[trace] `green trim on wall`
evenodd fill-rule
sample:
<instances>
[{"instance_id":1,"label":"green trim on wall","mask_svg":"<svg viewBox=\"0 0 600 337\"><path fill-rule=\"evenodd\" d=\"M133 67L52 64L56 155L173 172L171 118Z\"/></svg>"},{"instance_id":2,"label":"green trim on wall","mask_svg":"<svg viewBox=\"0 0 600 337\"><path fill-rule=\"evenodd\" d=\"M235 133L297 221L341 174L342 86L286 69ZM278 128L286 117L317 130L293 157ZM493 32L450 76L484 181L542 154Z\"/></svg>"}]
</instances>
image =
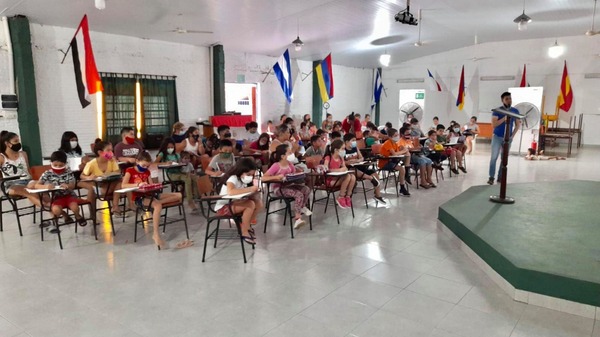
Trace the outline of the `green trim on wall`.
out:
<instances>
[{"instance_id":1,"label":"green trim on wall","mask_svg":"<svg viewBox=\"0 0 600 337\"><path fill-rule=\"evenodd\" d=\"M212 47L213 57L213 100L214 104L213 109L213 115L220 115L226 111L225 98L225 61L224 50L222 45L216 45Z\"/></svg>"},{"instance_id":2,"label":"green trim on wall","mask_svg":"<svg viewBox=\"0 0 600 337\"><path fill-rule=\"evenodd\" d=\"M381 101L383 94L380 98L379 102L376 103L374 117L375 125L380 125L380 113ZM382 76L382 68L377 68L377 70L379 71L381 78Z\"/></svg>"},{"instance_id":3,"label":"green trim on wall","mask_svg":"<svg viewBox=\"0 0 600 337\"><path fill-rule=\"evenodd\" d=\"M8 19L13 51L14 69L15 80L17 85L16 89L19 103L17 112L20 135L24 150L28 154L30 166L42 165L42 155L37 104L37 98L35 77L32 51L30 27L28 18L24 16L16 16Z\"/></svg>"},{"instance_id":4,"label":"green trim on wall","mask_svg":"<svg viewBox=\"0 0 600 337\"><path fill-rule=\"evenodd\" d=\"M321 97L317 78L316 74L313 70L321 63L321 59L316 61L313 61L312 70L313 68L312 85L312 119L316 124L319 129L323 120L323 103Z\"/></svg>"}]
</instances>

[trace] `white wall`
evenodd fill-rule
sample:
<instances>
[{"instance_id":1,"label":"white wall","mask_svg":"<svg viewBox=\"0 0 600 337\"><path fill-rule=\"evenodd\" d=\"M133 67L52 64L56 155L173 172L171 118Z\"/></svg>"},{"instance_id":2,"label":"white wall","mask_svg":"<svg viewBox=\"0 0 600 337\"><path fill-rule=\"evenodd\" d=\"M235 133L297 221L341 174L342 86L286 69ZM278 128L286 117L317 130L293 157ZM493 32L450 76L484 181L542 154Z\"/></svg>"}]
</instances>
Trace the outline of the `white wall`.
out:
<instances>
[{"instance_id":1,"label":"white wall","mask_svg":"<svg viewBox=\"0 0 600 337\"><path fill-rule=\"evenodd\" d=\"M193 125L198 118L206 119L212 112L209 102L210 91L209 68L209 53L208 48L94 32L90 32L98 71L103 72L115 72L160 75L176 75L179 120L188 125ZM97 126L96 110L94 102L85 109L81 109L76 89L71 55L67 56L64 64L60 64L63 55L58 49L66 50L74 33L73 29L35 24L31 24L32 44L37 90L38 108L43 155L48 155L59 146L62 131L71 130L78 134L81 144L90 144L97 136Z\"/></svg>"},{"instance_id":2,"label":"white wall","mask_svg":"<svg viewBox=\"0 0 600 337\"><path fill-rule=\"evenodd\" d=\"M543 86L545 95L545 112L553 115L563 70L563 61L567 59L567 64L575 101L569 113L561 112L560 117L564 125L570 116L582 113L600 115L600 79L584 79L584 73L600 73L600 44L596 38L585 37L579 36L558 39L558 43L566 47L565 53L561 58L552 59L547 56L547 48L555 43L553 39L541 39L505 42L485 43L416 59L402 63L398 67L383 69L383 83L387 91L387 97L382 95L381 122L397 121L399 89L431 89L427 80L427 68L429 68L445 91L450 91L447 110L437 113L444 124L454 119L462 123L466 122L471 115L478 115L500 105L500 94L510 87L519 85L523 64L527 63L527 79L531 86ZM458 111L455 105L461 69L465 65L466 96L464 110ZM480 76L503 76L512 74L516 80L508 81L479 81ZM584 131L599 128L596 121L600 118L584 118ZM424 83L395 83L400 78L425 78ZM474 62L470 60L473 56L490 58ZM424 125L432 124L430 120L425 120ZM600 144L600 139L595 139L596 144Z\"/></svg>"},{"instance_id":3,"label":"white wall","mask_svg":"<svg viewBox=\"0 0 600 337\"><path fill-rule=\"evenodd\" d=\"M238 75L245 75L245 83L260 83L261 97L262 123L266 124L267 120L279 121L279 116L285 113L300 121L304 114L312 114L312 74L306 77L304 81L300 79L306 75L299 74L295 80L293 92L294 98L291 104L288 104L281 88L276 78L272 73L262 82L270 68L276 63L278 58L253 54L231 52L225 49L225 82L236 82ZM334 98L329 101L330 105L329 112L333 114L334 120L341 120L353 111L363 115L370 112L370 106L372 95L373 70L333 65L334 83ZM300 73L309 74L312 69L312 62L299 60L298 65ZM332 59L335 63L335 54Z\"/></svg>"},{"instance_id":4,"label":"white wall","mask_svg":"<svg viewBox=\"0 0 600 337\"><path fill-rule=\"evenodd\" d=\"M10 84L8 72L9 62L10 58L6 46L4 27L0 22L0 94L8 94L10 90ZM12 132L19 133L19 130L17 116L15 111L3 111L0 107L0 126L0 130L7 130Z\"/></svg>"}]
</instances>

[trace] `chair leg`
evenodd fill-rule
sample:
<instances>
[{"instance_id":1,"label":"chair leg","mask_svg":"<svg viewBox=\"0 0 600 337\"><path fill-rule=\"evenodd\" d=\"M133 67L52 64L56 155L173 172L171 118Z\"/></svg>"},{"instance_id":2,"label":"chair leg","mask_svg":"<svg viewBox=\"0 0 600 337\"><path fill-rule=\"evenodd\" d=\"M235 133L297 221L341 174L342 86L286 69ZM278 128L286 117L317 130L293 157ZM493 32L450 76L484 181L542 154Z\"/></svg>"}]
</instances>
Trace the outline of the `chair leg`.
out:
<instances>
[{"instance_id":1,"label":"chair leg","mask_svg":"<svg viewBox=\"0 0 600 337\"><path fill-rule=\"evenodd\" d=\"M369 208L368 203L366 191L364 180L361 180L362 188L364 196L366 209L368 209Z\"/></svg>"},{"instance_id":2,"label":"chair leg","mask_svg":"<svg viewBox=\"0 0 600 337\"><path fill-rule=\"evenodd\" d=\"M168 208L165 208L164 211L163 229L163 233L165 233L167 222L167 220Z\"/></svg>"},{"instance_id":3,"label":"chair leg","mask_svg":"<svg viewBox=\"0 0 600 337\"><path fill-rule=\"evenodd\" d=\"M291 238L294 239L294 225L293 218L290 201L286 200L286 213L290 212L289 213L290 224Z\"/></svg>"},{"instance_id":4,"label":"chair leg","mask_svg":"<svg viewBox=\"0 0 600 337\"><path fill-rule=\"evenodd\" d=\"M39 216L41 217L40 222L40 228L41 240L43 243L44 239L44 235L43 218L43 213ZM17 220L18 221L19 221L18 217Z\"/></svg>"},{"instance_id":5,"label":"chair leg","mask_svg":"<svg viewBox=\"0 0 600 337\"><path fill-rule=\"evenodd\" d=\"M112 204L110 200L108 201L107 202L109 214L109 218L112 231L113 237L115 236L114 222L113 219ZM137 209L136 211L136 218L137 216Z\"/></svg>"},{"instance_id":6,"label":"chair leg","mask_svg":"<svg viewBox=\"0 0 600 337\"><path fill-rule=\"evenodd\" d=\"M136 211L134 223L134 242L137 242L137 233L138 225L139 223L138 218L140 215L140 209L136 207ZM143 225L143 212L141 215L142 218L141 221Z\"/></svg>"},{"instance_id":7,"label":"chair leg","mask_svg":"<svg viewBox=\"0 0 600 337\"><path fill-rule=\"evenodd\" d=\"M214 248L218 247L217 246L218 234L220 227L220 219L219 221L218 219L217 224L214 234L215 232L214 244Z\"/></svg>"},{"instance_id":8,"label":"chair leg","mask_svg":"<svg viewBox=\"0 0 600 337\"><path fill-rule=\"evenodd\" d=\"M327 205L329 201L330 194L333 195L333 200L334 208L336 215L338 225L340 224L338 211L336 199L335 201L335 193L333 192L329 193L328 191L327 200Z\"/></svg>"},{"instance_id":9,"label":"chair leg","mask_svg":"<svg viewBox=\"0 0 600 337\"><path fill-rule=\"evenodd\" d=\"M247 263L246 255L245 250L245 243L242 237L241 229L241 225L237 219L235 221L238 232L238 233L240 240L242 251L244 263ZM254 246L253 247L254 249Z\"/></svg>"},{"instance_id":10,"label":"chair leg","mask_svg":"<svg viewBox=\"0 0 600 337\"><path fill-rule=\"evenodd\" d=\"M202 262L205 262L205 258L207 246L208 241L209 237L210 227L211 222L209 221L206 226L206 230L204 242L203 253L202 258Z\"/></svg>"},{"instance_id":11,"label":"chair leg","mask_svg":"<svg viewBox=\"0 0 600 337\"><path fill-rule=\"evenodd\" d=\"M3 201L5 200L0 200L0 232L4 231L3 230L3 213L4 215L3 208Z\"/></svg>"},{"instance_id":12,"label":"chair leg","mask_svg":"<svg viewBox=\"0 0 600 337\"><path fill-rule=\"evenodd\" d=\"M62 241L60 228L58 226L58 218L54 218L54 224L58 230L57 233L59 244L61 251L63 248L63 246Z\"/></svg>"},{"instance_id":13,"label":"chair leg","mask_svg":"<svg viewBox=\"0 0 600 337\"><path fill-rule=\"evenodd\" d=\"M190 239L189 234L188 226L185 211L183 204L181 204L179 208L181 215L182 213L185 228L186 232L186 237L188 240Z\"/></svg>"},{"instance_id":14,"label":"chair leg","mask_svg":"<svg viewBox=\"0 0 600 337\"><path fill-rule=\"evenodd\" d=\"M92 221L93 230L94 232L95 240L98 240L97 231L97 216L94 208L91 202L89 205L89 210Z\"/></svg>"},{"instance_id":15,"label":"chair leg","mask_svg":"<svg viewBox=\"0 0 600 337\"><path fill-rule=\"evenodd\" d=\"M264 224L263 233L266 233L267 226L269 213L270 209L270 197L268 196L267 195L266 204L265 220Z\"/></svg>"}]
</instances>

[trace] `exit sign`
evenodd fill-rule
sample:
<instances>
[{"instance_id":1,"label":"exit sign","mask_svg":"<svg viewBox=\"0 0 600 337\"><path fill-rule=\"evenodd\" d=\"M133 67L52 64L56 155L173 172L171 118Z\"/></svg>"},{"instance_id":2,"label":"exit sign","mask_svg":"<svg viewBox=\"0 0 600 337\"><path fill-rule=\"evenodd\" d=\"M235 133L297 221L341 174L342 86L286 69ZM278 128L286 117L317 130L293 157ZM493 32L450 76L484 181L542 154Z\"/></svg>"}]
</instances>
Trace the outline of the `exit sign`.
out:
<instances>
[{"instance_id":1,"label":"exit sign","mask_svg":"<svg viewBox=\"0 0 600 337\"><path fill-rule=\"evenodd\" d=\"M424 99L425 93L416 93L415 98L416 99Z\"/></svg>"}]
</instances>

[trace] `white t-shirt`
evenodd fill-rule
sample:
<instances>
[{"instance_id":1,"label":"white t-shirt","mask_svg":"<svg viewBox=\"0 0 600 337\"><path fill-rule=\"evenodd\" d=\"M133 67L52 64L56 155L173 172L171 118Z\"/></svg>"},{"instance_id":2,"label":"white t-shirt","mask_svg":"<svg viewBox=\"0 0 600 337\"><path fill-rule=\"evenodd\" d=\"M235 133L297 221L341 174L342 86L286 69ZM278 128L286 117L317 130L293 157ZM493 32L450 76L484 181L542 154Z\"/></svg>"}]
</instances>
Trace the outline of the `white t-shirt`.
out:
<instances>
[{"instance_id":1,"label":"white t-shirt","mask_svg":"<svg viewBox=\"0 0 600 337\"><path fill-rule=\"evenodd\" d=\"M260 135L258 132L256 132L253 134L249 132L246 132L246 136L243 138L246 140L253 142L259 139Z\"/></svg>"},{"instance_id":2,"label":"white t-shirt","mask_svg":"<svg viewBox=\"0 0 600 337\"><path fill-rule=\"evenodd\" d=\"M228 194L228 192L227 183L233 183L234 187L238 189L249 187L241 181L237 176L233 175L229 177L226 183L221 188L220 195L223 196ZM229 203L229 200L218 200L215 205L215 211L217 211Z\"/></svg>"}]
</instances>

